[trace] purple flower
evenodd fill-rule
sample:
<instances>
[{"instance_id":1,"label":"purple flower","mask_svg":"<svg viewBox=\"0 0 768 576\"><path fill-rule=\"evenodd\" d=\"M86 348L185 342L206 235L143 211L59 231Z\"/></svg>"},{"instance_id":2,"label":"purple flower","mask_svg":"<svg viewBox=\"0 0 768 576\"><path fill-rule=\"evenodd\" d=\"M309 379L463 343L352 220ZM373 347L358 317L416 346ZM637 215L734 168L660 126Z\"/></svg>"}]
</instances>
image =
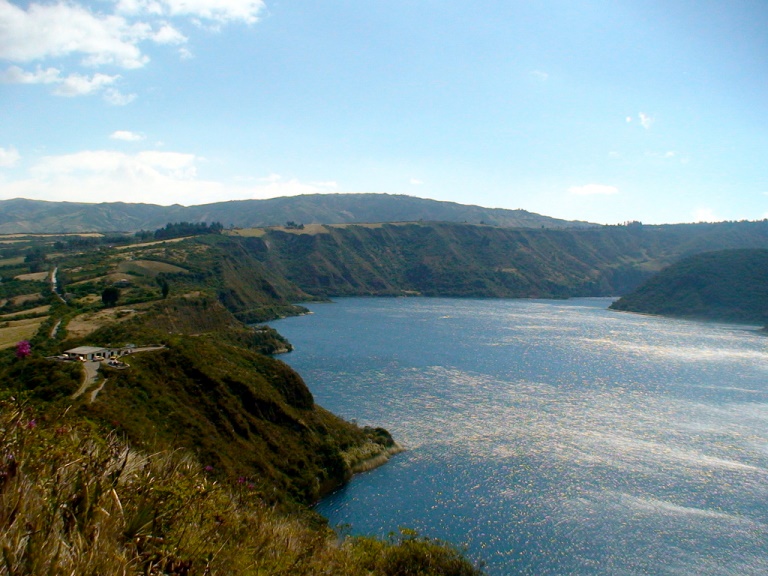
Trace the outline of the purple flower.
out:
<instances>
[{"instance_id":1,"label":"purple flower","mask_svg":"<svg viewBox=\"0 0 768 576\"><path fill-rule=\"evenodd\" d=\"M22 359L28 357L31 353L31 347L30 342L26 340L22 340L17 343L15 353L17 358Z\"/></svg>"},{"instance_id":2,"label":"purple flower","mask_svg":"<svg viewBox=\"0 0 768 576\"><path fill-rule=\"evenodd\" d=\"M238 484L245 484L246 480L245 477L241 476L237 479Z\"/></svg>"},{"instance_id":3,"label":"purple flower","mask_svg":"<svg viewBox=\"0 0 768 576\"><path fill-rule=\"evenodd\" d=\"M206 465L204 468L205 471L208 472L212 472L214 470L213 466L209 465Z\"/></svg>"},{"instance_id":4,"label":"purple flower","mask_svg":"<svg viewBox=\"0 0 768 576\"><path fill-rule=\"evenodd\" d=\"M27 427L28 429L32 429L36 427L37 425L36 420L34 419L32 419L28 422Z\"/></svg>"}]
</instances>

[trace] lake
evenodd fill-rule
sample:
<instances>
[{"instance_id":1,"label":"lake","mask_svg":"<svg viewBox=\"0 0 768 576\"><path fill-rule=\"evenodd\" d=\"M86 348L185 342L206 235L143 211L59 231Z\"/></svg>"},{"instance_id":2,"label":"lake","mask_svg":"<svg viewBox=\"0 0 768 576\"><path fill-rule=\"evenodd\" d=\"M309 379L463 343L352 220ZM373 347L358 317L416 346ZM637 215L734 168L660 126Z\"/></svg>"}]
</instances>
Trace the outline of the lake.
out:
<instances>
[{"instance_id":1,"label":"lake","mask_svg":"<svg viewBox=\"0 0 768 576\"><path fill-rule=\"evenodd\" d=\"M755 575L768 573L768 340L752 327L674 320L608 311L611 299L535 300L481 300L413 298L344 298L328 304L309 304L313 314L272 323L297 349L281 357L302 375L320 405L359 424L386 427L407 450L382 467L359 477L317 505L318 511L353 534L387 535L402 526L466 547L468 557L484 564L488 574L573 575Z\"/></svg>"}]
</instances>

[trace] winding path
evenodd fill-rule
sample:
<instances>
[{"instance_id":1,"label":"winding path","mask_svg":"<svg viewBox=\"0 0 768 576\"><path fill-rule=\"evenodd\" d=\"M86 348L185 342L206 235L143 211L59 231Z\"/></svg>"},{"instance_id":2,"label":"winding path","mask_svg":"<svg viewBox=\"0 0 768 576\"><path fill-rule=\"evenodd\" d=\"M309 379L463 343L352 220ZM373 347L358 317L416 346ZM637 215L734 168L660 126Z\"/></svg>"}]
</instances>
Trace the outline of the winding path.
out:
<instances>
[{"instance_id":1,"label":"winding path","mask_svg":"<svg viewBox=\"0 0 768 576\"><path fill-rule=\"evenodd\" d=\"M83 363L84 371L83 380L79 389L70 398L75 399L82 395L85 391L97 381L100 362L94 361L87 361Z\"/></svg>"}]
</instances>

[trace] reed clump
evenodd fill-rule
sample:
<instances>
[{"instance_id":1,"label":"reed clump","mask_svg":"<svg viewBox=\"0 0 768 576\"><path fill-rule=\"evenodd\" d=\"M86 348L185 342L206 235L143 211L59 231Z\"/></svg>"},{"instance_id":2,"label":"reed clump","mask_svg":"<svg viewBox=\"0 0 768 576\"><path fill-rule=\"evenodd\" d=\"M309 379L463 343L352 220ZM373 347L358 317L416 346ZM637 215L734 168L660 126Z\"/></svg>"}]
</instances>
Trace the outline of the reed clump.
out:
<instances>
[{"instance_id":1,"label":"reed clump","mask_svg":"<svg viewBox=\"0 0 768 576\"><path fill-rule=\"evenodd\" d=\"M306 509L288 512L264 503L249 480L239 478L229 481L214 477L217 472L183 451L139 452L113 433L103 435L81 422L49 415L38 420L28 408L11 400L0 405L0 575L57 575L61 574L136 575L326 574L371 575L447 574L459 576L481 574L456 549L409 534L398 540L385 541L367 538L341 538Z\"/></svg>"}]
</instances>

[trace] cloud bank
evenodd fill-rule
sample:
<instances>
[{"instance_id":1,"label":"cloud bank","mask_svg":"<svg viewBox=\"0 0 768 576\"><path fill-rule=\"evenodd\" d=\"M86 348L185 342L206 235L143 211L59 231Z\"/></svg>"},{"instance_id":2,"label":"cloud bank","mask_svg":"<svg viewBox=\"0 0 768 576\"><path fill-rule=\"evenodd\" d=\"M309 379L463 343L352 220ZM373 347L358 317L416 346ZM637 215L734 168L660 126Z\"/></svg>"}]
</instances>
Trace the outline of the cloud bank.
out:
<instances>
[{"instance_id":1,"label":"cloud bank","mask_svg":"<svg viewBox=\"0 0 768 576\"><path fill-rule=\"evenodd\" d=\"M264 5L261 0L119 0L98 5L112 11L98 12L82 3L61 1L51 4L32 3L25 9L6 0L0 0L0 59L13 64L0 74L0 82L8 84L53 84L52 94L59 96L78 96L101 94L107 102L116 105L129 104L137 95L122 93L115 85L122 75L98 73L94 70L104 66L116 67L128 71L145 67L151 61L144 48L148 45L167 45L184 46L189 38L178 29L177 25L189 23L215 30L226 24L240 23L248 25L256 23ZM179 50L180 58L188 58L192 52L182 46ZM38 65L32 69L21 68L33 63ZM55 62L54 66L44 64Z\"/></svg>"},{"instance_id":2,"label":"cloud bank","mask_svg":"<svg viewBox=\"0 0 768 576\"><path fill-rule=\"evenodd\" d=\"M227 183L199 178L198 171L205 159L190 153L148 150L132 154L106 150L95 150L41 158L22 178L9 181L0 180L0 199L25 198L55 201L86 202L125 202L169 205L174 204L192 205L216 202L221 200L258 199L334 191L336 182L302 182L275 174L259 179L252 185ZM0 166L13 166L20 158L14 148L0 149ZM117 131L119 140L132 133Z\"/></svg>"}]
</instances>

